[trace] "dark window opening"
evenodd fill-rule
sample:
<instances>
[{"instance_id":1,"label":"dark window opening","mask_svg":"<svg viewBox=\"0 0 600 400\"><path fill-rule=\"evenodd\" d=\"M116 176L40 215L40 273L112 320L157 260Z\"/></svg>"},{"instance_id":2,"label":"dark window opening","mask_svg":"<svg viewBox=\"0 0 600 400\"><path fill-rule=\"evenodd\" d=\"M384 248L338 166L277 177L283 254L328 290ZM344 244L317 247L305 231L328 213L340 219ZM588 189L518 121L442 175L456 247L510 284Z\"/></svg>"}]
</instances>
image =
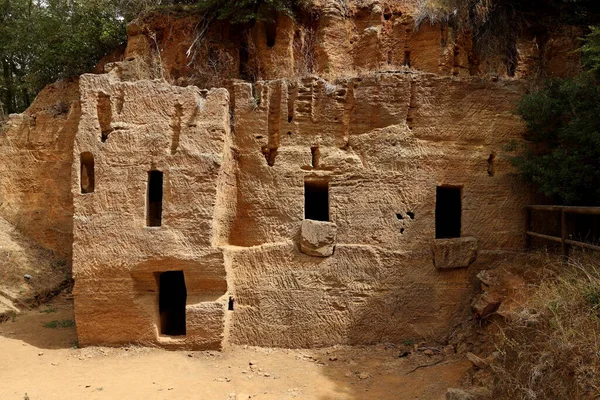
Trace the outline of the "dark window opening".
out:
<instances>
[{"instance_id":1,"label":"dark window opening","mask_svg":"<svg viewBox=\"0 0 600 400\"><path fill-rule=\"evenodd\" d=\"M112 131L111 123L112 121L112 115L111 100L110 96L104 93L100 92L97 99L97 115L101 130L101 140L104 144Z\"/></svg>"},{"instance_id":2,"label":"dark window opening","mask_svg":"<svg viewBox=\"0 0 600 400\"><path fill-rule=\"evenodd\" d=\"M229 311L233 311L234 309L234 299L233 297L229 297L228 304L228 309Z\"/></svg>"},{"instance_id":3,"label":"dark window opening","mask_svg":"<svg viewBox=\"0 0 600 400\"><path fill-rule=\"evenodd\" d=\"M490 155L488 159L488 171L487 169L488 175L493 177L495 174L495 157L497 157L493 154L490 154Z\"/></svg>"},{"instance_id":4,"label":"dark window opening","mask_svg":"<svg viewBox=\"0 0 600 400\"><path fill-rule=\"evenodd\" d=\"M320 221L329 221L329 186L328 182L318 181L306 181L304 190L305 202L305 219L308 219Z\"/></svg>"},{"instance_id":5,"label":"dark window opening","mask_svg":"<svg viewBox=\"0 0 600 400\"><path fill-rule=\"evenodd\" d=\"M276 30L277 26L275 22L266 22L265 25L266 44L268 47L272 47L275 45L276 35Z\"/></svg>"},{"instance_id":6,"label":"dark window opening","mask_svg":"<svg viewBox=\"0 0 600 400\"><path fill-rule=\"evenodd\" d=\"M409 67L411 67L411 52L409 51L405 51L404 54L404 61L403 65Z\"/></svg>"},{"instance_id":7,"label":"dark window opening","mask_svg":"<svg viewBox=\"0 0 600 400\"><path fill-rule=\"evenodd\" d=\"M156 227L161 226L162 218L163 183L163 172L154 170L148 172L147 206L147 226L152 227Z\"/></svg>"},{"instance_id":8,"label":"dark window opening","mask_svg":"<svg viewBox=\"0 0 600 400\"><path fill-rule=\"evenodd\" d=\"M95 188L94 155L89 152L85 152L80 154L80 186L82 194L93 193Z\"/></svg>"},{"instance_id":9,"label":"dark window opening","mask_svg":"<svg viewBox=\"0 0 600 400\"><path fill-rule=\"evenodd\" d=\"M511 44L507 50L506 61L507 75L510 77L514 77L517 69L518 63L518 52L515 44Z\"/></svg>"},{"instance_id":10,"label":"dark window opening","mask_svg":"<svg viewBox=\"0 0 600 400\"><path fill-rule=\"evenodd\" d=\"M241 43L239 50L239 73L240 79L246 80L250 80L251 76L248 66L249 58L249 53L247 43Z\"/></svg>"},{"instance_id":11,"label":"dark window opening","mask_svg":"<svg viewBox=\"0 0 600 400\"><path fill-rule=\"evenodd\" d=\"M170 271L159 274L159 303L160 325L160 332L162 335L175 336L182 336L186 335L186 305L187 293L183 271Z\"/></svg>"},{"instance_id":12,"label":"dark window opening","mask_svg":"<svg viewBox=\"0 0 600 400\"><path fill-rule=\"evenodd\" d=\"M462 212L461 199L462 191L460 187L443 187L437 187L436 194L435 229L435 234L437 239L448 238L457 238L461 236L461 216Z\"/></svg>"}]
</instances>

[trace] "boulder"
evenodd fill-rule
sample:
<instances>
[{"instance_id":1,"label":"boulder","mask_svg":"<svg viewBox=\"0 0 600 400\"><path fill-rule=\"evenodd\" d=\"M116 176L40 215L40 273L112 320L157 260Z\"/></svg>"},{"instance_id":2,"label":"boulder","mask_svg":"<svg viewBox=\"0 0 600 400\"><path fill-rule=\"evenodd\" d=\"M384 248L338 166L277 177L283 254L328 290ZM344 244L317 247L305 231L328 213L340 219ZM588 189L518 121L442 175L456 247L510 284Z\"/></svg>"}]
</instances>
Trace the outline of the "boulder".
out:
<instances>
[{"instance_id":1,"label":"boulder","mask_svg":"<svg viewBox=\"0 0 600 400\"><path fill-rule=\"evenodd\" d=\"M478 244L477 239L473 237L461 237L463 238L447 239L436 239L432 244L433 261L436 268L441 269L466 268L477 259Z\"/></svg>"},{"instance_id":2,"label":"boulder","mask_svg":"<svg viewBox=\"0 0 600 400\"><path fill-rule=\"evenodd\" d=\"M484 292L476 297L475 298L472 304L472 311L476 314L481 318L485 318L497 311L500 306L502 300L499 296L492 294L488 292Z\"/></svg>"},{"instance_id":3,"label":"boulder","mask_svg":"<svg viewBox=\"0 0 600 400\"><path fill-rule=\"evenodd\" d=\"M331 222L306 219L302 221L301 230L301 237L300 250L307 255L321 257L327 257L332 255L334 250L336 240L337 228L336 224Z\"/></svg>"}]
</instances>

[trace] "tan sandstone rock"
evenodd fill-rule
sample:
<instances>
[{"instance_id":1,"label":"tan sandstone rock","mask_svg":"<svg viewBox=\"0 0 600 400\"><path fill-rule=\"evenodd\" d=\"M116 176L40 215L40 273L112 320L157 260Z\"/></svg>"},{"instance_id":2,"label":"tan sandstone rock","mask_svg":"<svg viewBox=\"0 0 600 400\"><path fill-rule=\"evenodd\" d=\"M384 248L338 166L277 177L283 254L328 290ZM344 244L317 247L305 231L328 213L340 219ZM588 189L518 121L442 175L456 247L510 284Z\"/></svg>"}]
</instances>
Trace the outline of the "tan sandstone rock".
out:
<instances>
[{"instance_id":1,"label":"tan sandstone rock","mask_svg":"<svg viewBox=\"0 0 600 400\"><path fill-rule=\"evenodd\" d=\"M437 239L431 244L435 267L439 269L444 269L463 268L467 267L476 260L478 249L478 242L476 238L472 237L460 237L462 238L448 239Z\"/></svg>"},{"instance_id":2,"label":"tan sandstone rock","mask_svg":"<svg viewBox=\"0 0 600 400\"><path fill-rule=\"evenodd\" d=\"M302 221L301 230L301 240L300 247L302 252L308 255L322 257L327 257L333 254L335 246L337 227L334 223L330 222L305 219Z\"/></svg>"}]
</instances>

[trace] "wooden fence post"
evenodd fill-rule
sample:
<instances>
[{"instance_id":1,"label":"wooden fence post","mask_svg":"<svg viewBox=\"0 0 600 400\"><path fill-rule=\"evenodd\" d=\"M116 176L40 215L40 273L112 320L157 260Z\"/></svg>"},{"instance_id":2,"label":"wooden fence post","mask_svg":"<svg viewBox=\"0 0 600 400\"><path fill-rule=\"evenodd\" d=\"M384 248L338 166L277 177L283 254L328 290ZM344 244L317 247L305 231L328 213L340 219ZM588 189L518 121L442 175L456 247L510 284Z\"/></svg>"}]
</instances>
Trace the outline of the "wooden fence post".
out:
<instances>
[{"instance_id":1,"label":"wooden fence post","mask_svg":"<svg viewBox=\"0 0 600 400\"><path fill-rule=\"evenodd\" d=\"M527 232L532 231L532 209L528 207L526 209L526 224L525 245L526 249L530 249L531 245L531 238L529 234L527 234Z\"/></svg>"},{"instance_id":2,"label":"wooden fence post","mask_svg":"<svg viewBox=\"0 0 600 400\"><path fill-rule=\"evenodd\" d=\"M569 254L569 249L568 245L565 241L567 238L567 213L566 213L564 208L562 208L561 211L561 248L563 257L568 258Z\"/></svg>"}]
</instances>

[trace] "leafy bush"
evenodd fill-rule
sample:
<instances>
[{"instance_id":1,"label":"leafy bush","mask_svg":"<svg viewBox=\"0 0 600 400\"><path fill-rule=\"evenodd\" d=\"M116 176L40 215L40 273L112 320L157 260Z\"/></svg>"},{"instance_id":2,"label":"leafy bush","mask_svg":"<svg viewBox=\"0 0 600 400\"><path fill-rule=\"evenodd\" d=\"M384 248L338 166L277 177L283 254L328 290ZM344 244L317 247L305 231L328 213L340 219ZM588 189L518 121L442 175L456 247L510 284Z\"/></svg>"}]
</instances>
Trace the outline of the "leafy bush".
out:
<instances>
[{"instance_id":1,"label":"leafy bush","mask_svg":"<svg viewBox=\"0 0 600 400\"><path fill-rule=\"evenodd\" d=\"M291 14L309 0L88 0L84 1L58 0L45 1L37 0L1 0L0 5L0 115L22 111L29 106L38 92L48 84L60 79L76 76L93 69L100 59L126 41L126 23L142 12L161 6L185 5L203 13L208 23L216 19L225 19L233 23L245 23L255 20L273 20L277 13Z\"/></svg>"},{"instance_id":2,"label":"leafy bush","mask_svg":"<svg viewBox=\"0 0 600 400\"><path fill-rule=\"evenodd\" d=\"M526 139L533 145L512 160L524 176L536 186L540 192L563 204L592 205L600 205L600 118L600 88L596 79L588 74L583 74L574 79L550 81L542 90L524 96L518 106L518 112L526 123L527 129Z\"/></svg>"},{"instance_id":3,"label":"leafy bush","mask_svg":"<svg viewBox=\"0 0 600 400\"><path fill-rule=\"evenodd\" d=\"M94 67L99 59L123 43L125 39L125 14L116 0L105 2L98 0L81 1L57 0L47 2L24 0L5 0L0 6L0 98L5 113L21 111L28 106L35 96L45 85L59 79L77 75Z\"/></svg>"},{"instance_id":4,"label":"leafy bush","mask_svg":"<svg viewBox=\"0 0 600 400\"><path fill-rule=\"evenodd\" d=\"M61 328L67 328L75 326L75 320L66 319L64 320L54 320L44 324L44 327L52 329Z\"/></svg>"}]
</instances>

